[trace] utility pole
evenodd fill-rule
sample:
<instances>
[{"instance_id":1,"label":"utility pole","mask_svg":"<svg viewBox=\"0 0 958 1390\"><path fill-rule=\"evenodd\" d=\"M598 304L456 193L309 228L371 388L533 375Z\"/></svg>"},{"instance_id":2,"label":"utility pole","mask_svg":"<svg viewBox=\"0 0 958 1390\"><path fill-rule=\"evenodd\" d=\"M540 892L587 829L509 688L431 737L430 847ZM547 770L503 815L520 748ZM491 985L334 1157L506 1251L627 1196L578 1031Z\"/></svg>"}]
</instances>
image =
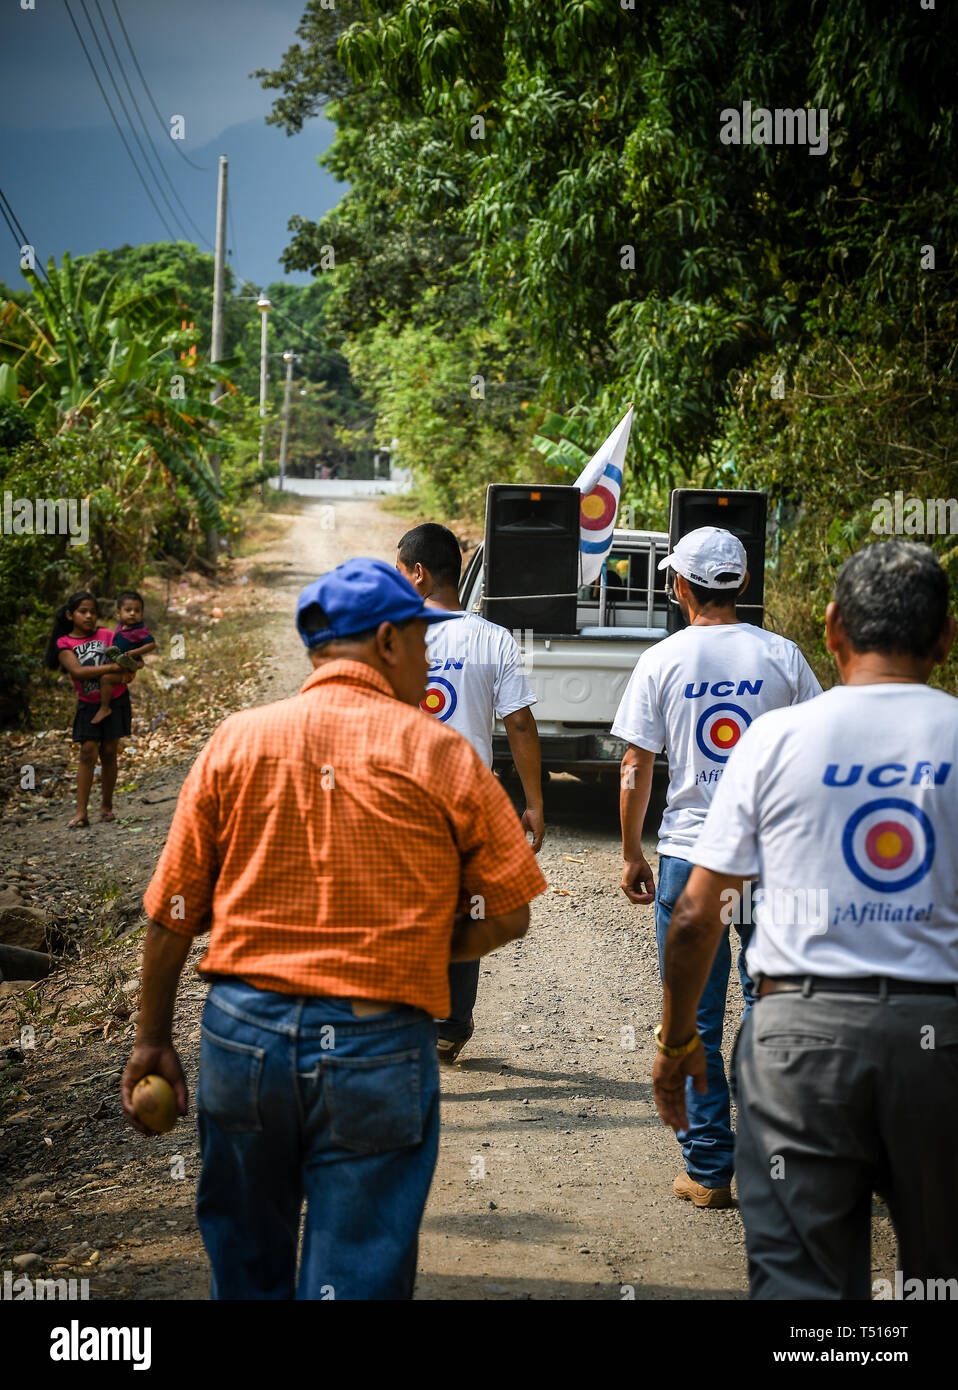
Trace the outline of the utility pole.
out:
<instances>
[{"instance_id":1,"label":"utility pole","mask_svg":"<svg viewBox=\"0 0 958 1390\"><path fill-rule=\"evenodd\" d=\"M296 359L294 351L288 350L283 352L283 358L287 366L284 396L283 419L280 454L280 477L279 486L281 490L284 488L289 424L293 367Z\"/></svg>"},{"instance_id":2,"label":"utility pole","mask_svg":"<svg viewBox=\"0 0 958 1390\"><path fill-rule=\"evenodd\" d=\"M266 410L268 375L268 316L271 304L264 291L259 297L256 305L261 315L260 403L259 411L262 422L261 427L259 459L259 469L262 476L265 472L266 426L265 418ZM267 498L267 482L265 476L261 478L261 499L265 505Z\"/></svg>"},{"instance_id":3,"label":"utility pole","mask_svg":"<svg viewBox=\"0 0 958 1390\"><path fill-rule=\"evenodd\" d=\"M225 295L225 264L228 170L227 156L219 156L218 182L211 349L210 358L212 364L223 359ZM215 529L207 531L207 546L209 557L214 562L218 559L219 537ZM211 470L216 481L220 479L220 456L215 454L210 457ZM219 382L211 392L210 403L214 405L223 392Z\"/></svg>"}]
</instances>

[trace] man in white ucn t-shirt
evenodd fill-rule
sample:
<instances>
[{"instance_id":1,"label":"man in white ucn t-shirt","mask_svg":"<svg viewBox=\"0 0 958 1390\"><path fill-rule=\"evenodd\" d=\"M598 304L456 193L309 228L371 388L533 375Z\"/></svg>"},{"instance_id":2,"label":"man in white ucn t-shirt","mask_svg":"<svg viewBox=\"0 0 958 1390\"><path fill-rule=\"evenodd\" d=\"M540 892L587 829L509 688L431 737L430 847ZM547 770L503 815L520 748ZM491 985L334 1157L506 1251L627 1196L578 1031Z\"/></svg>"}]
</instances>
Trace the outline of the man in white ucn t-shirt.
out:
<instances>
[{"instance_id":1,"label":"man in white ucn t-shirt","mask_svg":"<svg viewBox=\"0 0 958 1390\"><path fill-rule=\"evenodd\" d=\"M702 1085L705 1057L694 1041L696 1006L727 911L758 875L762 900L751 899L757 929L748 956L760 996L740 1029L732 1065L739 1117L735 1156L753 1299L813 1300L936 1297L937 1281L958 1276L958 1203L955 1198L958 1104L958 700L925 684L935 665L945 660L954 638L947 577L930 548L909 542L875 542L845 561L826 615L826 636L844 682L811 704L766 714L750 727L733 753L691 857L696 866L674 911L667 951L661 1037L675 1056L658 1056L652 1076L656 1101L664 1122L683 1128L687 1079ZM898 1238L901 1290L870 1283L871 1192L885 1195Z\"/></svg>"},{"instance_id":2,"label":"man in white ucn t-shirt","mask_svg":"<svg viewBox=\"0 0 958 1390\"><path fill-rule=\"evenodd\" d=\"M490 769L493 763L493 723L497 715L503 722L526 803L520 822L532 838L532 848L537 854L544 838L544 823L540 751L536 724L530 708L537 698L525 675L519 646L509 630L470 613L454 622L433 624L427 632L429 675L421 709L463 735ZM462 557L458 541L449 529L436 523L425 523L406 533L399 542L396 566L430 605L461 612L458 591ZM474 1031L473 1011L477 995L480 961L450 963L449 974L451 1005L450 1018L438 1021L437 1049L440 1061L453 1063Z\"/></svg>"},{"instance_id":3,"label":"man in white ucn t-shirt","mask_svg":"<svg viewBox=\"0 0 958 1390\"><path fill-rule=\"evenodd\" d=\"M727 530L705 526L687 534L659 564L673 571L674 597L690 625L647 650L636 664L611 730L630 744L622 763L620 802L624 864L621 886L631 902L644 905L653 901L653 873L643 854L641 840L655 756L666 749L670 776L667 804L658 836L659 878L654 897L656 935L661 969L672 911L692 870L691 856L732 751L754 718L768 710L805 701L821 693L819 684L795 643L737 619L735 601L747 582L747 558L742 542ZM674 1180L673 1194L700 1207L725 1207L730 1204L734 1146L729 1095L721 1049L731 957L730 934L726 925L699 1005L698 1026L708 1060L708 1091L704 1096L689 1092L689 1127L678 1134L687 1169ZM752 926L740 917L736 923L741 941L738 969L747 1009L753 996L744 961Z\"/></svg>"}]
</instances>

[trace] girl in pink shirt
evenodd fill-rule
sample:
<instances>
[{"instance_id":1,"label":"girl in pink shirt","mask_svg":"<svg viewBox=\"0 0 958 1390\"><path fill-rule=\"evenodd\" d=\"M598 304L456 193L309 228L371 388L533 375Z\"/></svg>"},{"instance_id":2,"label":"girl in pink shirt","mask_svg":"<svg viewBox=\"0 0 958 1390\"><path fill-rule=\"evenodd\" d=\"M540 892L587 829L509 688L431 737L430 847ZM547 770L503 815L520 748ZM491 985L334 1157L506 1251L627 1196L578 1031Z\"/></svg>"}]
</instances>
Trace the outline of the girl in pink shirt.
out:
<instances>
[{"instance_id":1,"label":"girl in pink shirt","mask_svg":"<svg viewBox=\"0 0 958 1390\"><path fill-rule=\"evenodd\" d=\"M113 630L100 626L95 596L87 590L72 594L57 612L46 650L46 663L49 669L64 669L73 681L78 698L73 727L73 741L80 745L77 784L77 811L68 824L70 828L88 827L87 806L97 760L101 761L101 821L115 820L112 802L117 773L117 749L119 740L131 732L131 709L127 685L134 677L106 660L106 652L113 642ZM115 675L118 679L112 690L110 715L99 723L92 722L100 707L100 682L104 675Z\"/></svg>"}]
</instances>

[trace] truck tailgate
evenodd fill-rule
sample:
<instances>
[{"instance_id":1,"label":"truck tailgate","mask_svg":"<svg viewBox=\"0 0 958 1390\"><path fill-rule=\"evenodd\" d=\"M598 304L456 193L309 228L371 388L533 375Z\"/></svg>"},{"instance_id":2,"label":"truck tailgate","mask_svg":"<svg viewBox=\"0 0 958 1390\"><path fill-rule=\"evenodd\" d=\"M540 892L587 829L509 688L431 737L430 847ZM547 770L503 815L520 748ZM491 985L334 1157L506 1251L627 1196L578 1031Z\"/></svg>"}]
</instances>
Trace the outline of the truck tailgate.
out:
<instances>
[{"instance_id":1,"label":"truck tailgate","mask_svg":"<svg viewBox=\"0 0 958 1390\"><path fill-rule=\"evenodd\" d=\"M639 657L654 640L651 635L645 640L635 635L604 629L594 635L580 633L575 636L535 637L529 658L529 647L524 647L526 673L537 695L537 704L532 709L537 721L611 724L623 692ZM661 636L661 631L655 631L655 639Z\"/></svg>"}]
</instances>

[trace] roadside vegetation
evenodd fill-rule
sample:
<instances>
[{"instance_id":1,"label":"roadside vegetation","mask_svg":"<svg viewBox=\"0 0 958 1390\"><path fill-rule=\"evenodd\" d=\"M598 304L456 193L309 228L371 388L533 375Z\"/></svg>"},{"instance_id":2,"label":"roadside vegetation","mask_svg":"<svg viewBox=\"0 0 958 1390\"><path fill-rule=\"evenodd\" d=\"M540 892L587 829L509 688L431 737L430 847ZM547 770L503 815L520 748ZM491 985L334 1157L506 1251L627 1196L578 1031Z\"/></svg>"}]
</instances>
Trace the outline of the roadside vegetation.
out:
<instances>
[{"instance_id":1,"label":"roadside vegetation","mask_svg":"<svg viewBox=\"0 0 958 1390\"><path fill-rule=\"evenodd\" d=\"M698 0L623 6L580 0L544 8L523 0L305 1L297 36L277 67L253 74L274 97L270 121L292 134L321 111L337 130L322 163L345 184L339 205L318 223L292 205L285 269L313 273L312 284L265 286L273 305L270 352L296 351L288 471L371 477L376 452L413 471L412 508L474 531L489 481L573 481L577 457L547 445L568 436L590 453L632 400L636 409L623 496L639 526L664 527L672 486L763 488L770 494L769 620L801 643L822 674L830 666L821 644L822 618L840 561L878 533L876 507L904 497L947 500L958 496L958 270L958 129L950 93L958 16L914 6L879 12L830 0L780 0L744 9ZM0 291L0 489L16 497L76 496L89 503L89 540L5 535L0 542L0 722L26 718L42 633L54 606L81 583L107 598L119 586L193 569L210 573L263 504L264 475L275 470L283 364L271 358L267 466L259 468L259 286L228 282L225 362L209 364L212 258L183 243L109 249L25 275L25 287ZM827 148L721 142L721 114L756 107L828 111ZM904 534L929 542L958 577L956 531L913 527Z\"/></svg>"},{"instance_id":2,"label":"roadside vegetation","mask_svg":"<svg viewBox=\"0 0 958 1390\"><path fill-rule=\"evenodd\" d=\"M576 421L594 449L632 400L635 411L624 499L645 526L663 526L674 485L767 489L776 528L768 587L770 616L822 666L821 621L840 561L873 535L874 502L895 495L946 499L958 496L958 270L958 131L951 96L950 49L958 39L958 18L939 9L932 26L920 6L890 9L791 0L741 7L697 0L623 6L580 0L544 7L519 0L410 4L397 0L309 0L296 39L278 68L257 74L275 97L271 120L291 132L322 110L338 128L324 165L349 182L349 192L322 222L295 216L286 267L315 270L332 283L327 316L358 385L414 470L426 503L474 520L488 481L573 481L575 469L537 455L532 442L550 413ZM719 140L720 113L752 107L828 110L828 148L817 155L798 145L725 145ZM914 533L958 576L958 535ZM327 247L335 248L336 270L319 270ZM476 375L484 377L484 400L471 389Z\"/></svg>"}]
</instances>

